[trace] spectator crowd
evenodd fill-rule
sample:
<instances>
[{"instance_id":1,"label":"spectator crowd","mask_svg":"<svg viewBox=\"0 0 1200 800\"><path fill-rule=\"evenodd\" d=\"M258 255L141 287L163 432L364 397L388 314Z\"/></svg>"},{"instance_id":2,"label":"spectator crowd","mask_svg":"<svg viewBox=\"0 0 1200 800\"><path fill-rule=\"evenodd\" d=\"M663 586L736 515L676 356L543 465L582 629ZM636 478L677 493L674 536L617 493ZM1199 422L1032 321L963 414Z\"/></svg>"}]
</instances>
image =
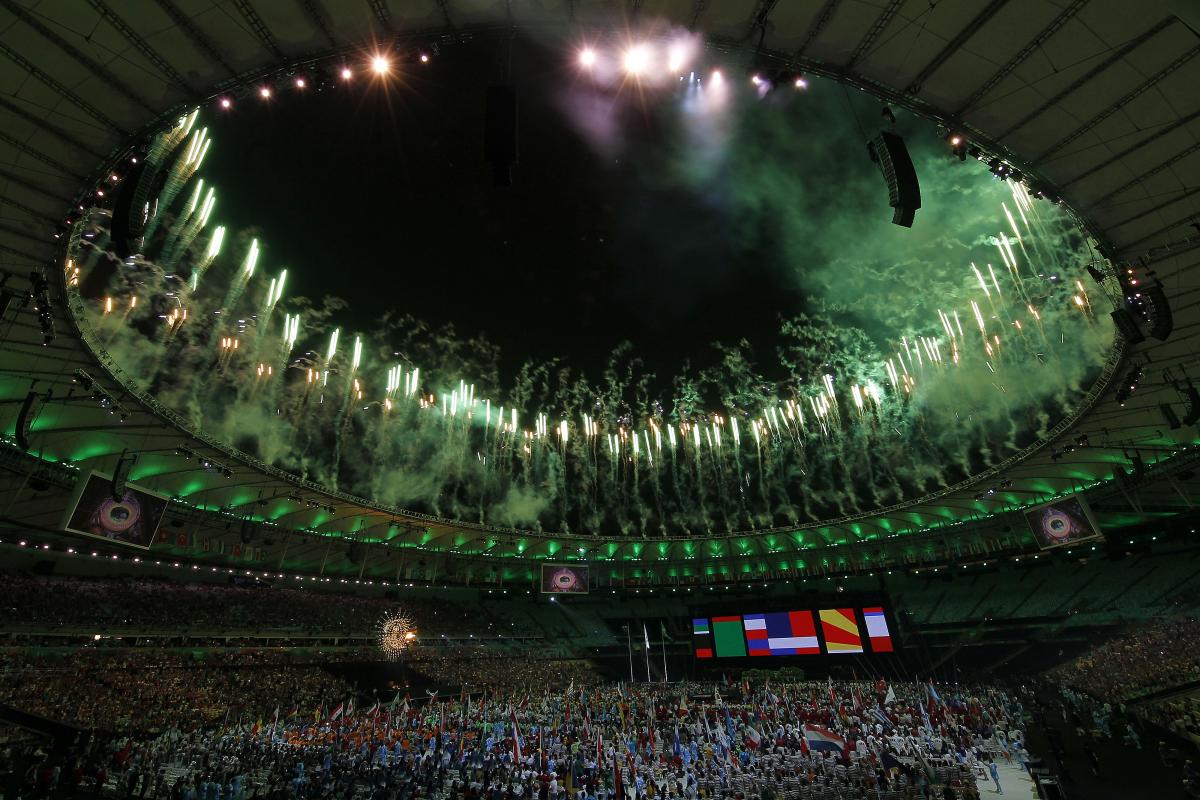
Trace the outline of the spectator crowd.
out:
<instances>
[{"instance_id":1,"label":"spectator crowd","mask_svg":"<svg viewBox=\"0 0 1200 800\"><path fill-rule=\"evenodd\" d=\"M1056 680L1108 702L1126 701L1164 689L1183 685L1200 679L1200 627L1194 619L1185 617L1166 619L1144 623L1112 639L1100 643L1078 658L1051 670L1049 675Z\"/></svg>"},{"instance_id":2,"label":"spectator crowd","mask_svg":"<svg viewBox=\"0 0 1200 800\"><path fill-rule=\"evenodd\" d=\"M121 797L163 800L242 800L249 797L415 800L483 799L594 800L721 797L767 800L898 800L921 797L976 798L996 759L1011 759L1023 754L1024 709L1020 698L991 687L938 691L928 684L801 682L778 685L650 684L533 684L523 687L447 697L401 698L354 707L349 701L327 702L314 709L285 708L251 721L243 714L188 731L172 725L153 737L96 738L28 773L35 784L93 780ZM490 667L521 674L523 664L511 661ZM305 686L311 700L335 686ZM491 686L518 686L516 679L492 679Z\"/></svg>"}]
</instances>

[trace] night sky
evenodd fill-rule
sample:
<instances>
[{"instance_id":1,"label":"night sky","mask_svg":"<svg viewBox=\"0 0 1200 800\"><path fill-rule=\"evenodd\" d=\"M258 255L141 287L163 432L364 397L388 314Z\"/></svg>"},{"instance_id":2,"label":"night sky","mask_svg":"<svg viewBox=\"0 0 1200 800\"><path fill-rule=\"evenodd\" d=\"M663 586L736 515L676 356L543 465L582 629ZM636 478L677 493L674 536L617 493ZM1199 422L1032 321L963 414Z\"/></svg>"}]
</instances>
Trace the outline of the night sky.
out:
<instances>
[{"instance_id":1,"label":"night sky","mask_svg":"<svg viewBox=\"0 0 1200 800\"><path fill-rule=\"evenodd\" d=\"M480 333L501 348L505 381L522 361L560 356L595 375L613 346L628 339L649 367L667 379L685 359L699 367L716 359L707 342L746 339L770 353L779 319L803 310L803 296L776 266L768 225L759 244L746 248L744 229L734 240L719 197L702 196L660 174L663 160L681 157L677 120L654 110L664 99L627 91L615 99L623 145L618 153L600 154L565 110L586 90L567 54L516 41L509 68L519 96L520 159L512 188L495 188L483 156L485 93L488 83L503 81L503 42L471 43L447 48L428 64L405 63L386 84L361 72L350 85L298 92L281 86L269 103L245 96L231 112L206 117L216 143L205 164L204 175L221 189L216 216L240 230L256 228L264 253L259 265L272 273L289 267L288 296L338 295L351 303L343 322L366 329L386 312L402 309L435 325L452 322L465 337ZM615 98L602 93L590 99L606 104Z\"/></svg>"}]
</instances>

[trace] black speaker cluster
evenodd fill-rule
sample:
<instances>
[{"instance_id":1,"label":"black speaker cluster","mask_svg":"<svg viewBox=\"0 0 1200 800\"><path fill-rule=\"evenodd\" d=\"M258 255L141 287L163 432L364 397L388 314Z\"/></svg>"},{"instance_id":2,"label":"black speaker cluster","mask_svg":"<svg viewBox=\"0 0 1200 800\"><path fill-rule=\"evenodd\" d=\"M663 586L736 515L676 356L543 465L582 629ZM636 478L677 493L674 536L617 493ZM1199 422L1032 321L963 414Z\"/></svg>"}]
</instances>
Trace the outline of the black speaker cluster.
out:
<instances>
[{"instance_id":1,"label":"black speaker cluster","mask_svg":"<svg viewBox=\"0 0 1200 800\"><path fill-rule=\"evenodd\" d=\"M889 131L880 131L868 144L868 151L871 158L880 168L889 191L889 204L894 210L892 223L904 227L911 227L917 210L921 207L921 193L915 169L903 139L898 135Z\"/></svg>"}]
</instances>

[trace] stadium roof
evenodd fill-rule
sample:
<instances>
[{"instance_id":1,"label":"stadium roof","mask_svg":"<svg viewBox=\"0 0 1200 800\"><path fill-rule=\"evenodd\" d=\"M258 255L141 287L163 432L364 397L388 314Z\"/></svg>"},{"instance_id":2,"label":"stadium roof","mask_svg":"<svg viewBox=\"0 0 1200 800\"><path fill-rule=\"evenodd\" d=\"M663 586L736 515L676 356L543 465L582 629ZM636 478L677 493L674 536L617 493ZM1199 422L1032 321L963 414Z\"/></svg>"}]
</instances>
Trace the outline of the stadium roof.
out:
<instances>
[{"instance_id":1,"label":"stadium roof","mask_svg":"<svg viewBox=\"0 0 1200 800\"><path fill-rule=\"evenodd\" d=\"M65 309L56 310L58 337L44 349L33 307L8 312L0 368L5 433L10 436L32 380L55 394L38 412L31 445L68 453L75 468L111 470L123 450L142 453L132 477L185 500L171 512L197 535L237 538L244 516L305 533L299 537L275 536L267 561L311 570L326 563L333 537L360 540L363 573L387 574L413 548L480 559L580 558L675 565L813 560L829 557L828 546L932 548L1023 546L1008 510L1074 491L1092 488L1101 525L1119 527L1187 510L1200 492L1181 448L1196 443L1195 426L1170 429L1159 405L1171 402L1181 417L1187 405L1173 383L1195 367L1200 198L1200 104L1200 8L1193 3L1151 0L1133 5L1082 0L959 0L932 5L922 0L829 0L785 3L763 0L610 3L359 0L156 0L131 6L103 0L64 2L0 0L0 263L23 292L29 268L55 264L62 251L53 234L71 212L74 199L108 168L108 158L170 117L230 86L338 51L358 53L378 41L446 42L517 26L551 32L569 44L591 27L629 29L659 19L706 34L714 48L753 50L811 72L830 75L943 122L1044 182L1086 221L1114 261L1156 270L1174 311L1174 333L1166 340L1132 344L1109 363L1105 378L1123 379L1133 364L1145 365L1138 391L1122 406L1112 385L1080 407L1082 419L1055 432L1058 439L949 491L910 505L807 528L673 540L540 534L416 517L310 484L192 434L177 417L148 398L130 397L120 384L120 367L85 346ZM5 450L7 526L57 529L71 472L46 464L35 474L50 489L34 491L27 459ZM94 374L129 413L123 421L70 385L76 368ZM1167 477L1110 485L1115 465L1129 468L1135 455ZM228 470L205 469L175 452L182 444Z\"/></svg>"}]
</instances>

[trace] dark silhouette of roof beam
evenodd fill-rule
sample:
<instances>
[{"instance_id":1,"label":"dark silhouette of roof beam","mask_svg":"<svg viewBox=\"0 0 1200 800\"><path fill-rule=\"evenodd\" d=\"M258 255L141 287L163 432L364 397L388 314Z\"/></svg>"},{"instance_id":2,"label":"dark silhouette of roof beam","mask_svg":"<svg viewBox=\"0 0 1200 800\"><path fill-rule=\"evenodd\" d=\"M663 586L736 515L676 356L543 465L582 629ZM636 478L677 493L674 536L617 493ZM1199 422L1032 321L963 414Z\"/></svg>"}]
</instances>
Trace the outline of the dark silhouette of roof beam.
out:
<instances>
[{"instance_id":1,"label":"dark silhouette of roof beam","mask_svg":"<svg viewBox=\"0 0 1200 800\"><path fill-rule=\"evenodd\" d=\"M391 30L392 25L391 20L391 13L384 0L366 0L380 25L386 30Z\"/></svg>"},{"instance_id":2,"label":"dark silhouette of roof beam","mask_svg":"<svg viewBox=\"0 0 1200 800\"><path fill-rule=\"evenodd\" d=\"M1106 229L1110 230L1124 226L1144 217L1158 212L1175 204L1195 195L1200 192L1200 186L1196 186L1182 191L1178 194L1130 217L1117 222L1105 225Z\"/></svg>"},{"instance_id":3,"label":"dark silhouette of roof beam","mask_svg":"<svg viewBox=\"0 0 1200 800\"><path fill-rule=\"evenodd\" d=\"M1135 240L1120 245L1120 250L1125 251L1130 250L1141 244L1160 236L1172 230L1200 222L1200 215L1195 213L1191 213L1183 217Z\"/></svg>"},{"instance_id":4,"label":"dark silhouette of roof beam","mask_svg":"<svg viewBox=\"0 0 1200 800\"><path fill-rule=\"evenodd\" d=\"M1153 264L1171 257L1200 247L1200 235L1194 235L1177 241L1160 245L1150 249L1146 254L1146 263Z\"/></svg>"},{"instance_id":5,"label":"dark silhouette of roof beam","mask_svg":"<svg viewBox=\"0 0 1200 800\"><path fill-rule=\"evenodd\" d=\"M1059 184L1060 189L1065 188L1098 172L1103 169L1165 136L1196 119L1200 116L1200 109L1188 115L1177 120L1173 123L1162 127L1159 131L1133 144L1079 175Z\"/></svg>"},{"instance_id":6,"label":"dark silhouette of roof beam","mask_svg":"<svg viewBox=\"0 0 1200 800\"><path fill-rule=\"evenodd\" d=\"M979 86L954 114L960 116L973 107L986 96L1002 81L1039 49L1089 2L1089 0L1074 0L1065 8L1035 37L1026 44L1023 48Z\"/></svg>"},{"instance_id":7,"label":"dark silhouette of roof beam","mask_svg":"<svg viewBox=\"0 0 1200 800\"><path fill-rule=\"evenodd\" d=\"M874 21L855 49L851 57L844 67L847 72L865 55L871 46L897 13L904 0L890 0Z\"/></svg>"},{"instance_id":8,"label":"dark silhouette of roof beam","mask_svg":"<svg viewBox=\"0 0 1200 800\"><path fill-rule=\"evenodd\" d=\"M454 30L455 26L450 11L450 5L449 0L436 0L436 4L442 13L444 23L448 29ZM511 19L511 6L508 6L508 11Z\"/></svg>"},{"instance_id":9,"label":"dark silhouette of roof beam","mask_svg":"<svg viewBox=\"0 0 1200 800\"><path fill-rule=\"evenodd\" d=\"M919 93L923 84L953 55L999 11L1007 4L1008 0L991 0L960 32L945 45L923 69L919 71L909 84L907 91L912 94Z\"/></svg>"},{"instance_id":10,"label":"dark silhouette of roof beam","mask_svg":"<svg viewBox=\"0 0 1200 800\"><path fill-rule=\"evenodd\" d=\"M1026 125L1059 103L1065 98L1092 80L1159 33L1176 23L1176 18L1169 17L1162 20L1143 33L1111 52L1109 56L1064 88L1046 100L997 137L1003 139Z\"/></svg>"},{"instance_id":11,"label":"dark silhouette of roof beam","mask_svg":"<svg viewBox=\"0 0 1200 800\"><path fill-rule=\"evenodd\" d=\"M134 30L102 0L89 0L90 5L142 55L150 62L171 82L190 96L196 96L196 91L172 65Z\"/></svg>"},{"instance_id":12,"label":"dark silhouette of roof beam","mask_svg":"<svg viewBox=\"0 0 1200 800\"><path fill-rule=\"evenodd\" d=\"M90 155L99 160L105 156L84 143L76 137L58 126L30 112L26 109L11 101L6 95L0 94L0 107L21 118L38 128L44 130L81 151Z\"/></svg>"},{"instance_id":13,"label":"dark silhouette of roof beam","mask_svg":"<svg viewBox=\"0 0 1200 800\"><path fill-rule=\"evenodd\" d=\"M689 26L689 30L694 31L707 7L707 0L693 0L692 14ZM572 2L572 11L574 6Z\"/></svg>"},{"instance_id":14,"label":"dark silhouette of roof beam","mask_svg":"<svg viewBox=\"0 0 1200 800\"><path fill-rule=\"evenodd\" d=\"M86 179L75 172L69 167L46 154L32 147L7 133L4 129L0 127L0 141L6 142L26 154L53 168L64 175L74 179L81 184Z\"/></svg>"},{"instance_id":15,"label":"dark silhouette of roof beam","mask_svg":"<svg viewBox=\"0 0 1200 800\"><path fill-rule=\"evenodd\" d=\"M41 244L46 244L48 237L41 237L24 230L5 224L0 224L0 233L5 233L14 236L32 241Z\"/></svg>"},{"instance_id":16,"label":"dark silhouette of roof beam","mask_svg":"<svg viewBox=\"0 0 1200 800\"><path fill-rule=\"evenodd\" d=\"M328 15L319 0L297 0L305 14L315 27L321 32L332 47L337 48L337 42L330 28Z\"/></svg>"},{"instance_id":17,"label":"dark silhouette of roof beam","mask_svg":"<svg viewBox=\"0 0 1200 800\"><path fill-rule=\"evenodd\" d=\"M1142 183L1146 180L1171 167L1183 159L1200 150L1200 140L1174 156L1108 193L1091 204L1088 209L1093 209L1101 206L1110 199Z\"/></svg>"},{"instance_id":18,"label":"dark silhouette of roof beam","mask_svg":"<svg viewBox=\"0 0 1200 800\"><path fill-rule=\"evenodd\" d=\"M275 37L249 0L233 0L234 5L250 27L256 38L277 58L286 61L286 57L279 47Z\"/></svg>"},{"instance_id":19,"label":"dark silhouette of roof beam","mask_svg":"<svg viewBox=\"0 0 1200 800\"><path fill-rule=\"evenodd\" d=\"M142 96L105 66L91 58L46 25L32 13L28 11L13 0L0 0L0 4L24 23L95 75L101 78L115 90L151 113L158 110L148 103Z\"/></svg>"},{"instance_id":20,"label":"dark silhouette of roof beam","mask_svg":"<svg viewBox=\"0 0 1200 800\"><path fill-rule=\"evenodd\" d=\"M198 50L223 68L232 76L236 77L238 74L197 26L171 0L154 0L171 20L188 38Z\"/></svg>"},{"instance_id":21,"label":"dark silhouette of roof beam","mask_svg":"<svg viewBox=\"0 0 1200 800\"><path fill-rule=\"evenodd\" d=\"M1096 127L1096 126L1166 78L1200 53L1200 47L1195 47L1183 54L1105 109L1065 136L1040 155L1031 163L1035 165L1043 162L1048 158Z\"/></svg>"},{"instance_id":22,"label":"dark silhouette of roof beam","mask_svg":"<svg viewBox=\"0 0 1200 800\"><path fill-rule=\"evenodd\" d=\"M39 194L51 199L65 204L68 198L64 198L40 185L3 167L0 167L0 180L5 180L14 185L19 186L25 190Z\"/></svg>"},{"instance_id":23,"label":"dark silhouette of roof beam","mask_svg":"<svg viewBox=\"0 0 1200 800\"><path fill-rule=\"evenodd\" d=\"M28 259L32 262L36 263L40 263L44 261L44 257L40 257L22 250L0 243L0 252L4 252L23 258Z\"/></svg>"},{"instance_id":24,"label":"dark silhouette of roof beam","mask_svg":"<svg viewBox=\"0 0 1200 800\"><path fill-rule=\"evenodd\" d=\"M802 57L809 47L821 34L832 18L841 0L827 0L823 6L810 27L803 41L796 52L797 57Z\"/></svg>"},{"instance_id":25,"label":"dark silhouette of roof beam","mask_svg":"<svg viewBox=\"0 0 1200 800\"><path fill-rule=\"evenodd\" d=\"M745 38L749 39L756 31L765 32L769 17L779 0L757 0L755 7L751 15L750 23Z\"/></svg>"},{"instance_id":26,"label":"dark silhouette of roof beam","mask_svg":"<svg viewBox=\"0 0 1200 800\"><path fill-rule=\"evenodd\" d=\"M54 225L57 220L41 211L35 209L7 196L0 195L0 204L7 205L20 210L41 221Z\"/></svg>"},{"instance_id":27,"label":"dark silhouette of roof beam","mask_svg":"<svg viewBox=\"0 0 1200 800\"><path fill-rule=\"evenodd\" d=\"M103 123L112 130L126 138L130 134L111 118L89 103L4 43L0 41L0 51L15 63L35 78L45 84L97 120Z\"/></svg>"}]
</instances>

